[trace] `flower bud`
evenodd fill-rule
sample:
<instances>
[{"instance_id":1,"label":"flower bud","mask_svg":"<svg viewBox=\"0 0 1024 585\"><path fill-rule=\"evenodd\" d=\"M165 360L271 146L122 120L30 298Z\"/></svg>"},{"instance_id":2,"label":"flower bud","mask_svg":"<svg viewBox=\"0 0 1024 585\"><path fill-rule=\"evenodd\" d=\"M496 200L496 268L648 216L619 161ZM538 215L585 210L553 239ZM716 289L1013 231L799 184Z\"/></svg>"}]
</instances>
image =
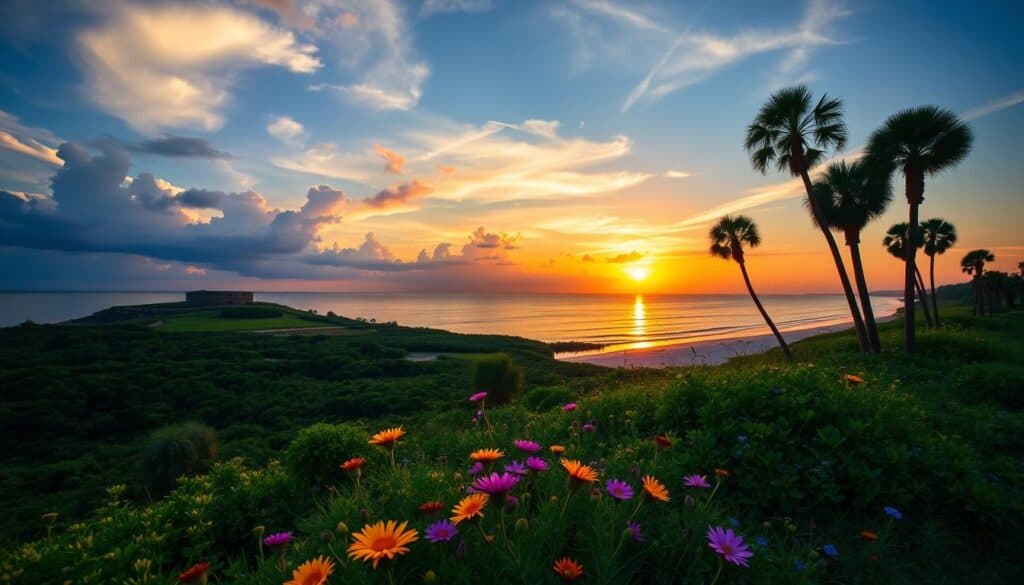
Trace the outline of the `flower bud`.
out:
<instances>
[{"instance_id":1,"label":"flower bud","mask_svg":"<svg viewBox=\"0 0 1024 585\"><path fill-rule=\"evenodd\" d=\"M692 496L692 495L687 494L684 499L684 504L691 507L695 505L695 500Z\"/></svg>"},{"instance_id":2,"label":"flower bud","mask_svg":"<svg viewBox=\"0 0 1024 585\"><path fill-rule=\"evenodd\" d=\"M338 535L344 538L348 532L348 528L346 523L340 520L336 526L336 531Z\"/></svg>"},{"instance_id":3,"label":"flower bud","mask_svg":"<svg viewBox=\"0 0 1024 585\"><path fill-rule=\"evenodd\" d=\"M437 583L437 577L436 573L432 570L427 570L423 577L423 582L428 584Z\"/></svg>"},{"instance_id":4,"label":"flower bud","mask_svg":"<svg viewBox=\"0 0 1024 585\"><path fill-rule=\"evenodd\" d=\"M334 538L333 533L329 530L324 529L321 533L320 537L323 544L327 544L331 542Z\"/></svg>"},{"instance_id":5,"label":"flower bud","mask_svg":"<svg viewBox=\"0 0 1024 585\"><path fill-rule=\"evenodd\" d=\"M360 520L364 523L368 521L370 516L369 512L366 508L362 508L359 513Z\"/></svg>"},{"instance_id":6,"label":"flower bud","mask_svg":"<svg viewBox=\"0 0 1024 585\"><path fill-rule=\"evenodd\" d=\"M257 525L259 526L254 527L253 532L255 536L259 539L260 539L264 536L265 530L265 526L261 525Z\"/></svg>"},{"instance_id":7,"label":"flower bud","mask_svg":"<svg viewBox=\"0 0 1024 585\"><path fill-rule=\"evenodd\" d=\"M519 518L515 524L515 531L522 531L526 530L529 526L528 520L525 518Z\"/></svg>"}]
</instances>

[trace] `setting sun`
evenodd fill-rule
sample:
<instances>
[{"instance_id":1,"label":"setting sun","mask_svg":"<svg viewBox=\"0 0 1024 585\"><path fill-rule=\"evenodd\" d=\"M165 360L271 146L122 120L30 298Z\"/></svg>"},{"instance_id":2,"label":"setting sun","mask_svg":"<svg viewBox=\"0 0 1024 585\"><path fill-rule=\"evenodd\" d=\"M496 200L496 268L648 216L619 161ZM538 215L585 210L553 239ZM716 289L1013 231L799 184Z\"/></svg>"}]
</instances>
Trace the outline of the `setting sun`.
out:
<instances>
[{"instance_id":1,"label":"setting sun","mask_svg":"<svg viewBox=\"0 0 1024 585\"><path fill-rule=\"evenodd\" d=\"M634 266L626 268L626 272L631 279L638 282L646 280L650 274L650 269L646 267L638 266Z\"/></svg>"}]
</instances>

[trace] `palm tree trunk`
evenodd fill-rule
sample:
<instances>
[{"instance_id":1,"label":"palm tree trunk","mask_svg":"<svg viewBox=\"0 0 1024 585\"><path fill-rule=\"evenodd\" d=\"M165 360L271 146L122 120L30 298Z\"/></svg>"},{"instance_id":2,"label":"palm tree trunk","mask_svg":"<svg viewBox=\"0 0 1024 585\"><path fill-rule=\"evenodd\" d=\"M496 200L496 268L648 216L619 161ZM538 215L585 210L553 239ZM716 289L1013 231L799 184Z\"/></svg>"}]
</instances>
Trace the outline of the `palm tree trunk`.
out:
<instances>
[{"instance_id":1,"label":"palm tree trunk","mask_svg":"<svg viewBox=\"0 0 1024 585\"><path fill-rule=\"evenodd\" d=\"M913 353L916 349L915 308L914 292L915 286L916 256L917 246L916 246L919 215L918 204L915 199L908 197L910 209L908 231L906 242L904 306L905 315L904 326L904 345L906 353ZM911 184L912 180L910 176L907 176L907 185L908 195L913 188Z\"/></svg>"},{"instance_id":2,"label":"palm tree trunk","mask_svg":"<svg viewBox=\"0 0 1024 585\"><path fill-rule=\"evenodd\" d=\"M765 310L754 290L745 267L745 262L738 262L741 268L741 271L749 293L757 308L777 340L787 360L792 361L793 359L790 349L779 331Z\"/></svg>"},{"instance_id":3,"label":"palm tree trunk","mask_svg":"<svg viewBox=\"0 0 1024 585\"><path fill-rule=\"evenodd\" d=\"M936 291L934 270L935 266L935 255L934 253L930 255L930 283L933 314L936 328L941 326L940 322Z\"/></svg>"},{"instance_id":4,"label":"palm tree trunk","mask_svg":"<svg viewBox=\"0 0 1024 585\"><path fill-rule=\"evenodd\" d=\"M859 249L859 239L855 235L853 239L848 235L847 239L849 244L854 274L858 289L862 309L872 351L877 354L881 352L881 346L868 288Z\"/></svg>"},{"instance_id":5,"label":"palm tree trunk","mask_svg":"<svg viewBox=\"0 0 1024 585\"><path fill-rule=\"evenodd\" d=\"M929 308L923 279L919 271L915 269L915 282L927 327L932 328L933 326L933 320Z\"/></svg>"},{"instance_id":6,"label":"palm tree trunk","mask_svg":"<svg viewBox=\"0 0 1024 585\"><path fill-rule=\"evenodd\" d=\"M851 314L858 339L862 351L867 352L871 349L863 319L855 297L838 247L821 210L812 194L812 187L808 172L804 169L801 174L809 204L817 224L824 235L834 261Z\"/></svg>"}]
</instances>

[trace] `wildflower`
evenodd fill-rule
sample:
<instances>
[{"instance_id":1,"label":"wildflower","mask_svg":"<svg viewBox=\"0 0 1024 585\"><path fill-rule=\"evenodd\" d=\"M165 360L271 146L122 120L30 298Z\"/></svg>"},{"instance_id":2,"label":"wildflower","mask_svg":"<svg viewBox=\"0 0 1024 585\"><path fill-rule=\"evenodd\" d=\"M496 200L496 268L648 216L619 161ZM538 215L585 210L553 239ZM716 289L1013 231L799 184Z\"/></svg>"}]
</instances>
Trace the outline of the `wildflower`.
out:
<instances>
[{"instance_id":1,"label":"wildflower","mask_svg":"<svg viewBox=\"0 0 1024 585\"><path fill-rule=\"evenodd\" d=\"M844 380L852 384L863 384L866 382L860 377L855 375L849 374L843 376Z\"/></svg>"},{"instance_id":2,"label":"wildflower","mask_svg":"<svg viewBox=\"0 0 1024 585\"><path fill-rule=\"evenodd\" d=\"M769 542L766 536L760 535L755 538L754 542L759 546L763 548L768 546Z\"/></svg>"},{"instance_id":3,"label":"wildflower","mask_svg":"<svg viewBox=\"0 0 1024 585\"><path fill-rule=\"evenodd\" d=\"M669 493L666 487L658 480L652 476L643 476L642 482L645 495L651 499L666 502L670 501Z\"/></svg>"},{"instance_id":4,"label":"wildflower","mask_svg":"<svg viewBox=\"0 0 1024 585\"><path fill-rule=\"evenodd\" d=\"M475 476L484 471L484 464L478 461L477 461L468 469L468 473Z\"/></svg>"},{"instance_id":5,"label":"wildflower","mask_svg":"<svg viewBox=\"0 0 1024 585\"><path fill-rule=\"evenodd\" d=\"M577 404L573 402L565 404L562 408L564 412L569 412L573 411L577 409Z\"/></svg>"},{"instance_id":6,"label":"wildflower","mask_svg":"<svg viewBox=\"0 0 1024 585\"><path fill-rule=\"evenodd\" d=\"M798 573L802 573L806 568L806 563L798 559L794 560L794 568Z\"/></svg>"},{"instance_id":7,"label":"wildflower","mask_svg":"<svg viewBox=\"0 0 1024 585\"><path fill-rule=\"evenodd\" d=\"M450 520L446 519L442 519L430 525L425 531L425 535L428 540L433 543L448 542L455 538L458 534L457 526Z\"/></svg>"},{"instance_id":8,"label":"wildflower","mask_svg":"<svg viewBox=\"0 0 1024 585\"><path fill-rule=\"evenodd\" d=\"M474 402L480 402L486 399L488 392L477 392L469 397L469 401Z\"/></svg>"},{"instance_id":9,"label":"wildflower","mask_svg":"<svg viewBox=\"0 0 1024 585\"><path fill-rule=\"evenodd\" d=\"M328 578L332 573L334 569L334 562L323 556L319 556L300 565L293 571L292 580L285 582L285 585L323 585L327 583Z\"/></svg>"},{"instance_id":10,"label":"wildflower","mask_svg":"<svg viewBox=\"0 0 1024 585\"><path fill-rule=\"evenodd\" d=\"M629 531L630 535L635 543L641 543L645 542L644 534L643 536L642 531L641 525L635 521L629 521L627 525L627 530Z\"/></svg>"},{"instance_id":11,"label":"wildflower","mask_svg":"<svg viewBox=\"0 0 1024 585\"><path fill-rule=\"evenodd\" d=\"M496 505L503 505L507 493L521 480L518 476L507 473L500 474L492 473L490 475L478 478L474 483L472 487L477 491L487 493L491 498L495 500Z\"/></svg>"},{"instance_id":12,"label":"wildflower","mask_svg":"<svg viewBox=\"0 0 1024 585\"><path fill-rule=\"evenodd\" d=\"M529 473L529 469L527 467L523 462L517 461L512 461L504 466L504 469L506 472L518 475L525 475Z\"/></svg>"},{"instance_id":13,"label":"wildflower","mask_svg":"<svg viewBox=\"0 0 1024 585\"><path fill-rule=\"evenodd\" d=\"M688 487L707 489L711 487L705 476L695 474L688 476L684 476L683 481L685 486Z\"/></svg>"},{"instance_id":14,"label":"wildflower","mask_svg":"<svg viewBox=\"0 0 1024 585\"><path fill-rule=\"evenodd\" d=\"M535 472L544 472L548 470L548 465L545 460L535 456L527 457L525 464L531 470Z\"/></svg>"},{"instance_id":15,"label":"wildflower","mask_svg":"<svg viewBox=\"0 0 1024 585\"><path fill-rule=\"evenodd\" d=\"M897 509L891 506L887 506L883 509L885 514L897 520L902 520L903 516L901 512Z\"/></svg>"},{"instance_id":16,"label":"wildflower","mask_svg":"<svg viewBox=\"0 0 1024 585\"><path fill-rule=\"evenodd\" d=\"M832 544L825 544L822 548L823 553L830 558L834 559L838 558L839 554L837 548Z\"/></svg>"},{"instance_id":17,"label":"wildflower","mask_svg":"<svg viewBox=\"0 0 1024 585\"><path fill-rule=\"evenodd\" d=\"M444 506L443 502L435 500L431 501L427 501L419 506L419 510L427 514L436 512L442 509Z\"/></svg>"},{"instance_id":18,"label":"wildflower","mask_svg":"<svg viewBox=\"0 0 1024 585\"><path fill-rule=\"evenodd\" d=\"M266 546L273 548L285 546L293 540L293 534L290 530L286 532L281 532L269 535L270 536L265 537L263 541Z\"/></svg>"},{"instance_id":19,"label":"wildflower","mask_svg":"<svg viewBox=\"0 0 1024 585\"><path fill-rule=\"evenodd\" d=\"M716 477L722 478L726 478L730 476L730 472L728 470L720 468L716 468L715 473Z\"/></svg>"},{"instance_id":20,"label":"wildflower","mask_svg":"<svg viewBox=\"0 0 1024 585\"><path fill-rule=\"evenodd\" d=\"M514 509L518 504L518 498L510 494L506 496L506 508L510 509Z\"/></svg>"},{"instance_id":21,"label":"wildflower","mask_svg":"<svg viewBox=\"0 0 1024 585\"><path fill-rule=\"evenodd\" d=\"M737 527L741 524L740 523L738 519L734 517L730 517L727 522L733 527Z\"/></svg>"},{"instance_id":22,"label":"wildflower","mask_svg":"<svg viewBox=\"0 0 1024 585\"><path fill-rule=\"evenodd\" d=\"M866 540L871 541L878 541L878 535L874 532L869 531L865 530L861 530L859 535Z\"/></svg>"},{"instance_id":23,"label":"wildflower","mask_svg":"<svg viewBox=\"0 0 1024 585\"><path fill-rule=\"evenodd\" d=\"M495 449L481 449L473 452L469 455L470 459L476 462L479 462L486 465L492 463L505 455L501 450Z\"/></svg>"},{"instance_id":24,"label":"wildflower","mask_svg":"<svg viewBox=\"0 0 1024 585\"><path fill-rule=\"evenodd\" d=\"M513 440L513 444L516 448L525 453L536 453L541 451L542 447L540 444L534 441L521 439Z\"/></svg>"},{"instance_id":25,"label":"wildflower","mask_svg":"<svg viewBox=\"0 0 1024 585\"><path fill-rule=\"evenodd\" d=\"M371 444L387 448L393 448L406 433L402 427L394 427L396 428L386 429L373 435L369 442Z\"/></svg>"},{"instance_id":26,"label":"wildflower","mask_svg":"<svg viewBox=\"0 0 1024 585\"><path fill-rule=\"evenodd\" d=\"M565 447L561 445L551 445L549 448L550 452L554 454L561 454L565 452Z\"/></svg>"},{"instance_id":27,"label":"wildflower","mask_svg":"<svg viewBox=\"0 0 1024 585\"><path fill-rule=\"evenodd\" d=\"M672 442L667 436L663 435L656 435L653 439L657 447L662 448L668 448L672 446Z\"/></svg>"},{"instance_id":28,"label":"wildflower","mask_svg":"<svg viewBox=\"0 0 1024 585\"><path fill-rule=\"evenodd\" d=\"M390 519L389 521L379 521L375 524L364 526L361 531L353 535L354 542L349 546L348 553L349 558L362 560L366 562L372 561L372 565L375 570L382 558L390 560L409 551L406 545L418 540L418 532L414 529L406 530L407 522L398 523Z\"/></svg>"},{"instance_id":29,"label":"wildflower","mask_svg":"<svg viewBox=\"0 0 1024 585\"><path fill-rule=\"evenodd\" d=\"M366 459L362 457L356 457L348 460L341 464L340 468L346 472L359 471L363 466L366 462Z\"/></svg>"},{"instance_id":30,"label":"wildflower","mask_svg":"<svg viewBox=\"0 0 1024 585\"><path fill-rule=\"evenodd\" d=\"M573 487L578 487L585 483L587 484L594 483L598 478L597 472L589 466L583 465L577 460L570 460L562 458L561 465L565 468L569 475L570 485Z\"/></svg>"},{"instance_id":31,"label":"wildflower","mask_svg":"<svg viewBox=\"0 0 1024 585\"><path fill-rule=\"evenodd\" d=\"M458 524L465 520L471 520L477 517L483 517L483 509L488 502L489 498L487 494L483 493L474 493L465 497L457 504L453 507L451 519L453 523Z\"/></svg>"},{"instance_id":32,"label":"wildflower","mask_svg":"<svg viewBox=\"0 0 1024 585\"><path fill-rule=\"evenodd\" d=\"M424 583L429 584L436 583L437 579L436 573L432 570L429 570L424 573L423 580Z\"/></svg>"},{"instance_id":33,"label":"wildflower","mask_svg":"<svg viewBox=\"0 0 1024 585\"><path fill-rule=\"evenodd\" d=\"M559 577L565 581L571 581L580 577L584 574L583 567L580 563L567 557L562 558L557 560L554 565L554 570Z\"/></svg>"},{"instance_id":34,"label":"wildflower","mask_svg":"<svg viewBox=\"0 0 1024 585\"><path fill-rule=\"evenodd\" d=\"M739 566L749 567L748 560L753 557L753 554L744 542L742 537L734 533L733 529L725 529L721 527L717 527L713 528L709 527L707 534L708 544L710 548L720 555L727 561Z\"/></svg>"},{"instance_id":35,"label":"wildflower","mask_svg":"<svg viewBox=\"0 0 1024 585\"><path fill-rule=\"evenodd\" d=\"M596 430L596 424L592 423L585 423L582 427L582 431L586 433L593 432Z\"/></svg>"},{"instance_id":36,"label":"wildflower","mask_svg":"<svg viewBox=\"0 0 1024 585\"><path fill-rule=\"evenodd\" d=\"M178 583L197 583L203 585L207 582L207 576L210 564L209 562L203 561L194 565L179 575L178 578Z\"/></svg>"},{"instance_id":37,"label":"wildflower","mask_svg":"<svg viewBox=\"0 0 1024 585\"><path fill-rule=\"evenodd\" d=\"M626 481L614 479L609 479L606 483L606 488L610 496L619 501L623 501L631 499L634 496L634 492L632 488Z\"/></svg>"}]
</instances>

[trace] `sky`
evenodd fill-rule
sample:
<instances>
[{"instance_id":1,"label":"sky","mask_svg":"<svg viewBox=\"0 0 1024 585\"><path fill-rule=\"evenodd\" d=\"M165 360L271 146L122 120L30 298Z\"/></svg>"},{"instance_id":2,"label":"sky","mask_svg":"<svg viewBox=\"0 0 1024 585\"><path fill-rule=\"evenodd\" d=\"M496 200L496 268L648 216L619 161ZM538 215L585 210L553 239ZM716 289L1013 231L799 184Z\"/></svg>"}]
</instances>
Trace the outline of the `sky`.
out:
<instances>
[{"instance_id":1,"label":"sky","mask_svg":"<svg viewBox=\"0 0 1024 585\"><path fill-rule=\"evenodd\" d=\"M755 173L743 148L744 130L772 91L796 84L843 99L850 143L835 157L852 157L888 116L904 108L932 104L951 109L970 124L976 140L966 161L928 180L921 218L942 217L958 226L959 242L935 264L938 282L965 282L958 260L969 249L985 247L997 255L994 268L1013 272L1024 257L1024 173L1018 140L1024 133L1024 44L1019 32L1024 6L1018 2L851 1L401 0L68 1L7 0L0 5L0 290L175 290L201 288L325 291L538 292L709 294L745 292L737 265L708 255L707 229L724 213L743 213L759 224L763 244L746 255L751 278L762 293L836 293L839 284L821 234L810 222L801 185L782 173ZM872 290L900 289L903 265L880 246L886 228L908 215L901 179L889 210L862 235L862 254Z\"/></svg>"}]
</instances>

